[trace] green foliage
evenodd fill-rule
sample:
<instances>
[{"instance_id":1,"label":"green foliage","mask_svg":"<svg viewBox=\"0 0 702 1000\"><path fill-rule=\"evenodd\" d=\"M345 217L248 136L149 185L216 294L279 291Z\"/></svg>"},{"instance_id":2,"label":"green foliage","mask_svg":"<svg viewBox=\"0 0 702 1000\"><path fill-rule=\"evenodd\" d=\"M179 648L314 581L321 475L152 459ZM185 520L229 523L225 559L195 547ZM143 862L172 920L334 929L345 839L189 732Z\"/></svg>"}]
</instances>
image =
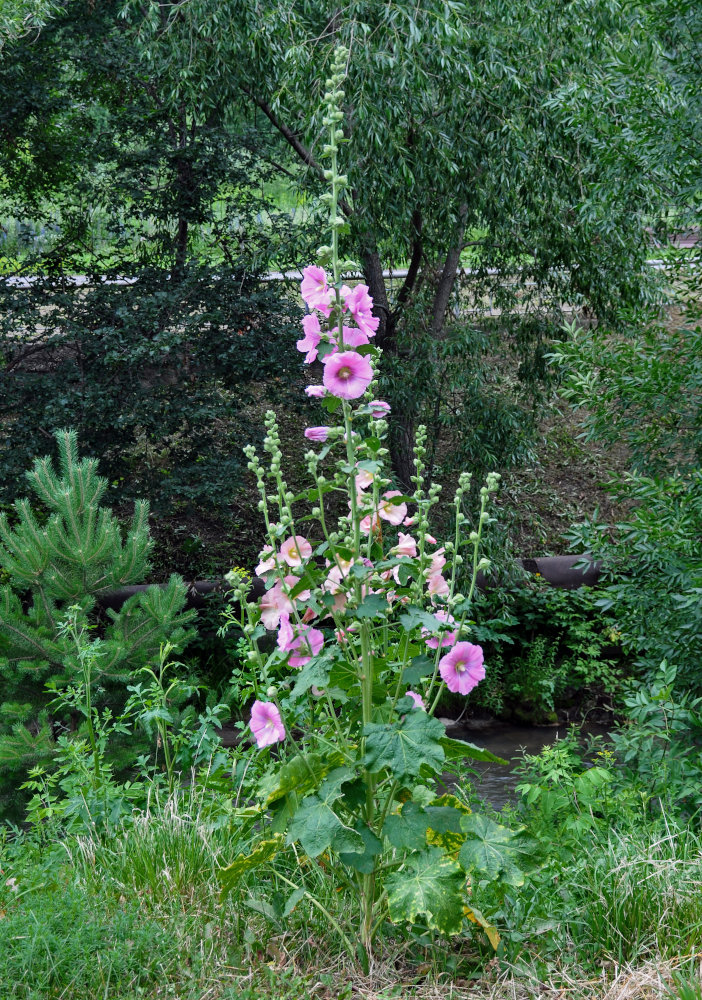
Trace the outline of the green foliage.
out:
<instances>
[{"instance_id":1,"label":"green foliage","mask_svg":"<svg viewBox=\"0 0 702 1000\"><path fill-rule=\"evenodd\" d=\"M30 32L36 31L42 27L45 21L62 8L53 0L3 0L0 9L0 54L6 43Z\"/></svg>"},{"instance_id":2,"label":"green foliage","mask_svg":"<svg viewBox=\"0 0 702 1000\"><path fill-rule=\"evenodd\" d=\"M72 430L57 433L60 472L56 473L49 458L37 459L28 479L44 511L43 518L33 511L28 500L15 502L12 525L7 513L0 514L0 563L9 580L0 591L0 701L3 705L0 756L4 765L5 787L30 767L51 762L56 737L84 717L97 776L100 768L94 726L99 721L92 698L99 690L104 703L119 701L129 675L158 653L159 646L169 638L175 646L186 642L193 613L184 613L185 589L182 580L173 576L165 589L151 588L128 599L118 613L110 610L101 624L100 639L89 641L84 630L98 622L97 598L112 589L144 579L151 547L148 531L148 504L139 502L130 527L125 534L111 511L101 505L108 483L97 475L97 460L78 458L77 436Z\"/></svg>"},{"instance_id":3,"label":"green foliage","mask_svg":"<svg viewBox=\"0 0 702 1000\"><path fill-rule=\"evenodd\" d=\"M102 466L113 487L116 500L148 495L160 511L180 512L196 508L224 512L242 468L233 443L256 435L252 420L255 391L265 379L290 373L290 362L281 360L291 347L290 317L297 311L238 271L192 267L175 280L159 269L140 269L131 283L97 284L87 289L68 288L60 277L38 278L28 289L1 284L2 316L0 336L3 432L3 501L8 502L16 495L23 470L43 443L43 429L74 425L86 447L102 456Z\"/></svg>"},{"instance_id":4,"label":"green foliage","mask_svg":"<svg viewBox=\"0 0 702 1000\"><path fill-rule=\"evenodd\" d=\"M693 312L684 322L635 330L620 338L607 329L578 330L575 324L569 329L569 337L550 358L561 368L561 395L582 413L586 439L602 442L609 446L626 444L630 450L632 467L639 473L659 476L694 469L702 460L702 329Z\"/></svg>"},{"instance_id":5,"label":"green foliage","mask_svg":"<svg viewBox=\"0 0 702 1000\"><path fill-rule=\"evenodd\" d=\"M516 790L521 797L519 812L529 829L543 840L556 842L558 851L564 853L577 850L580 838L597 827L602 820L607 821L623 806L615 797L611 788L614 778L612 771L614 761L611 751L597 748L597 744L586 752L579 741L576 728L572 728L567 736L546 747L538 756L526 755L520 769L521 780ZM594 766L586 760L588 756L596 758Z\"/></svg>"},{"instance_id":6,"label":"green foliage","mask_svg":"<svg viewBox=\"0 0 702 1000\"><path fill-rule=\"evenodd\" d=\"M628 786L640 796L644 805L669 814L697 815L702 807L702 765L699 758L702 745L702 698L694 697L677 682L677 668L664 661L649 681L631 687L624 697L626 720L611 736L622 770L618 776L619 784Z\"/></svg>"},{"instance_id":7,"label":"green foliage","mask_svg":"<svg viewBox=\"0 0 702 1000\"><path fill-rule=\"evenodd\" d=\"M635 474L625 475L611 484L614 495L636 504L629 517L611 528L594 519L571 529L568 535L571 546L578 551L586 551L602 561L605 593L595 602L613 618L623 647L634 656L641 676L651 680L663 659L677 668L678 681L696 692L702 683L699 664L702 660L702 559L699 542L702 535L702 473L693 469L689 474L657 479Z\"/></svg>"},{"instance_id":8,"label":"green foliage","mask_svg":"<svg viewBox=\"0 0 702 1000\"><path fill-rule=\"evenodd\" d=\"M568 707L574 703L593 704L615 695L626 669L615 618L602 608L602 591L587 587L568 590L551 587L538 577L525 577L510 586L500 585L481 594L476 607L476 635L486 647L486 681L476 692L479 705L497 716L510 713L529 721L542 721L551 717L557 708Z\"/></svg>"}]
</instances>

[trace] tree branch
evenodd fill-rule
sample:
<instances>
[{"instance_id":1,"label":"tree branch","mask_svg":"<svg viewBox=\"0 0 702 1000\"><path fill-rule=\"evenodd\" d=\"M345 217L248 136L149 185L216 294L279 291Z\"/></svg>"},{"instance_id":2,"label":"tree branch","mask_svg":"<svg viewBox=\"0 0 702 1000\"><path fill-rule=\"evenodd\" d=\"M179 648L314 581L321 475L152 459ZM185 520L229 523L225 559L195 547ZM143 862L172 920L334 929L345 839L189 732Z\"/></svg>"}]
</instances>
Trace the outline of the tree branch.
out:
<instances>
[{"instance_id":1,"label":"tree branch","mask_svg":"<svg viewBox=\"0 0 702 1000\"><path fill-rule=\"evenodd\" d=\"M419 209L415 209L411 216L412 244L411 257L407 275L399 292L396 301L396 307L393 313L393 318L397 317L405 305L412 292L419 272L423 251L423 246L421 234L422 226L422 219Z\"/></svg>"},{"instance_id":2,"label":"tree branch","mask_svg":"<svg viewBox=\"0 0 702 1000\"><path fill-rule=\"evenodd\" d=\"M269 120L293 149L302 161L314 171L320 180L324 181L324 169L296 134L282 121L278 117L268 103L262 98L257 95L249 88L242 84L242 90L263 112ZM339 202L339 208L348 218L353 212L347 200L342 198Z\"/></svg>"},{"instance_id":3,"label":"tree branch","mask_svg":"<svg viewBox=\"0 0 702 1000\"><path fill-rule=\"evenodd\" d=\"M441 336L445 317L451 295L454 285L460 259L462 239L466 224L468 211L468 205L464 203L459 208L459 229L455 243L448 251L436 292L432 314L431 335L437 338Z\"/></svg>"}]
</instances>

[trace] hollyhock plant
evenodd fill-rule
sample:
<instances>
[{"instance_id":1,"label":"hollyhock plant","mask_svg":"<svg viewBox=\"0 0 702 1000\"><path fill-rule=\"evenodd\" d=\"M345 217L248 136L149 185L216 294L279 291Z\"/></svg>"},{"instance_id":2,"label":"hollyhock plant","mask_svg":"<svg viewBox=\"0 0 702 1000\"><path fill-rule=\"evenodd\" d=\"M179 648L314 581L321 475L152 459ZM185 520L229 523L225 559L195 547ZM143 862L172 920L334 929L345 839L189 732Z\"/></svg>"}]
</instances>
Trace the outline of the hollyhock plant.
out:
<instances>
[{"instance_id":1,"label":"hollyhock plant","mask_svg":"<svg viewBox=\"0 0 702 1000\"><path fill-rule=\"evenodd\" d=\"M257 701L253 705L251 710L250 727L259 749L272 745L285 739L286 731L279 710L274 703Z\"/></svg>"},{"instance_id":2,"label":"hollyhock plant","mask_svg":"<svg viewBox=\"0 0 702 1000\"><path fill-rule=\"evenodd\" d=\"M345 400L355 399L363 395L371 381L373 374L371 365L366 358L352 351L346 351L325 356L324 361L325 368L323 378L324 385L332 395Z\"/></svg>"},{"instance_id":3,"label":"hollyhock plant","mask_svg":"<svg viewBox=\"0 0 702 1000\"><path fill-rule=\"evenodd\" d=\"M344 286L344 272L353 274L354 264L340 263L340 242L347 238L340 200L349 180L338 170L337 153L344 136L338 106L344 59L338 57L331 71L324 122L329 131L322 148L331 159L329 209L331 245L320 248L319 264L304 269L301 292L310 310L298 346L308 364L322 360L323 384L306 387L309 398L320 398L326 424L299 428L300 438L326 445L304 453L309 484L289 488L275 413L265 413L264 462L251 445L244 450L256 481L265 531L257 569L265 578L265 592L254 597L242 581L232 593L238 603L235 618L247 648L241 673L247 675L253 706L250 727L259 748L286 741L245 788L246 822L260 822L261 843L220 872L223 885L232 887L244 872L293 844L296 861L293 889L307 887L307 858L325 857L319 877L356 888L359 911L351 932L345 913L331 917L351 953L372 958L373 935L389 921L417 923L435 933L460 933L466 917L484 928L485 919L472 910L466 884L476 875L468 824L476 820L443 795L441 820L450 819L451 838L430 835L440 776L459 760L496 759L470 744L447 736L444 723L434 715L444 690L468 694L485 675L482 649L474 643L470 614L478 573L487 563L478 556L489 503L499 477L491 473L482 490L472 532L464 531L470 476L459 477L450 542L439 545L431 534L431 515L440 491L426 476L427 434L422 427L417 431L411 492L401 492L388 462L389 404L379 399L373 373L381 358L372 338L379 325L367 286ZM421 877L422 894L406 891Z\"/></svg>"}]
</instances>

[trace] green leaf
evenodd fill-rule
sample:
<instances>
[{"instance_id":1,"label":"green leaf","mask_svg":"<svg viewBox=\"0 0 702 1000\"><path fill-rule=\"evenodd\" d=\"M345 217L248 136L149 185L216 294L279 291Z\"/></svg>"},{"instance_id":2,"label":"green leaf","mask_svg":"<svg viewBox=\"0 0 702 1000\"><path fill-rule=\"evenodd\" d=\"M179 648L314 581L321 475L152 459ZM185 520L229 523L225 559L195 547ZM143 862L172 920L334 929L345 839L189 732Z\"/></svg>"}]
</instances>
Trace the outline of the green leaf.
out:
<instances>
[{"instance_id":1,"label":"green leaf","mask_svg":"<svg viewBox=\"0 0 702 1000\"><path fill-rule=\"evenodd\" d=\"M485 878L494 881L499 881L517 887L523 885L525 877L521 865L529 862L537 847L536 843L523 835L523 831L513 831L480 814L471 814L462 818L461 826L466 835L466 839L458 855L459 862L467 872L475 871Z\"/></svg>"},{"instance_id":2,"label":"green leaf","mask_svg":"<svg viewBox=\"0 0 702 1000\"><path fill-rule=\"evenodd\" d=\"M332 849L340 853L363 853L365 849L364 840L358 832L344 824L332 808L333 803L342 796L341 785L355 778L355 773L350 768L339 768L332 772L320 788L318 794L306 797L296 811L288 831L288 844L298 840L309 857L316 857L325 850Z\"/></svg>"},{"instance_id":3,"label":"green leaf","mask_svg":"<svg viewBox=\"0 0 702 1000\"><path fill-rule=\"evenodd\" d=\"M376 857L382 853L382 842L370 829L364 822L360 821L355 826L356 831L360 834L364 844L364 852L340 854L341 861L355 870L364 874L372 873L376 864Z\"/></svg>"},{"instance_id":4,"label":"green leaf","mask_svg":"<svg viewBox=\"0 0 702 1000\"><path fill-rule=\"evenodd\" d=\"M289 595L291 599L296 597L305 590L310 590L315 588L315 582L313 578L306 574L294 585Z\"/></svg>"},{"instance_id":5,"label":"green leaf","mask_svg":"<svg viewBox=\"0 0 702 1000\"><path fill-rule=\"evenodd\" d=\"M283 909L282 915L284 918L289 916L293 911L299 902L303 899L307 891L303 888L298 888L293 891L288 898Z\"/></svg>"},{"instance_id":6,"label":"green leaf","mask_svg":"<svg viewBox=\"0 0 702 1000\"><path fill-rule=\"evenodd\" d=\"M414 656L411 662L405 669L402 676L403 682L409 685L414 685L421 679L433 673L434 667L434 661L425 655Z\"/></svg>"},{"instance_id":7,"label":"green leaf","mask_svg":"<svg viewBox=\"0 0 702 1000\"><path fill-rule=\"evenodd\" d=\"M508 765L508 761L493 754L489 751L478 747L471 743L455 739L446 736L441 739L441 743L447 760L471 759Z\"/></svg>"},{"instance_id":8,"label":"green leaf","mask_svg":"<svg viewBox=\"0 0 702 1000\"><path fill-rule=\"evenodd\" d=\"M352 613L355 618L362 619L370 619L384 616L388 610L388 604L387 599L379 595L368 595L362 602Z\"/></svg>"},{"instance_id":9,"label":"green leaf","mask_svg":"<svg viewBox=\"0 0 702 1000\"><path fill-rule=\"evenodd\" d=\"M289 702L294 703L314 686L321 689L327 688L329 681L330 670L333 662L330 657L323 653L321 655L313 658L302 667L288 698Z\"/></svg>"},{"instance_id":10,"label":"green leaf","mask_svg":"<svg viewBox=\"0 0 702 1000\"><path fill-rule=\"evenodd\" d=\"M293 792L301 795L318 786L331 769L343 761L341 753L325 758L315 752L304 755L297 755L280 767L278 771L263 777L258 786L258 795L269 805Z\"/></svg>"},{"instance_id":11,"label":"green leaf","mask_svg":"<svg viewBox=\"0 0 702 1000\"><path fill-rule=\"evenodd\" d=\"M391 875L387 881L388 903L390 919L395 923L405 922L414 923L421 915L430 928L446 935L459 933L462 928L465 878L458 864L439 850L430 848L412 859L407 866Z\"/></svg>"},{"instance_id":12,"label":"green leaf","mask_svg":"<svg viewBox=\"0 0 702 1000\"><path fill-rule=\"evenodd\" d=\"M424 627L433 634L438 632L440 628L440 624L434 616L420 608L411 606L405 609L405 611L399 618L400 625L406 632L410 632L420 626Z\"/></svg>"},{"instance_id":13,"label":"green leaf","mask_svg":"<svg viewBox=\"0 0 702 1000\"><path fill-rule=\"evenodd\" d=\"M426 811L415 802L409 801L404 804L400 812L388 816L384 822L383 833L393 847L400 849L421 850L426 847L426 833L429 821Z\"/></svg>"},{"instance_id":14,"label":"green leaf","mask_svg":"<svg viewBox=\"0 0 702 1000\"><path fill-rule=\"evenodd\" d=\"M254 868L272 859L283 846L284 840L281 834L276 834L273 838L261 841L249 855L239 854L230 865L219 871L217 877L222 887L221 894L222 898L231 891L243 875Z\"/></svg>"},{"instance_id":15,"label":"green leaf","mask_svg":"<svg viewBox=\"0 0 702 1000\"><path fill-rule=\"evenodd\" d=\"M435 772L440 770L445 758L444 751L440 742L445 733L445 728L441 722L423 712L411 712L401 720L392 724L367 723L363 730L366 751L364 764L373 774L387 768L398 781L407 776L416 776L425 765Z\"/></svg>"},{"instance_id":16,"label":"green leaf","mask_svg":"<svg viewBox=\"0 0 702 1000\"><path fill-rule=\"evenodd\" d=\"M330 413L336 412L341 405L341 399L331 395L326 395L321 400L322 406Z\"/></svg>"}]
</instances>

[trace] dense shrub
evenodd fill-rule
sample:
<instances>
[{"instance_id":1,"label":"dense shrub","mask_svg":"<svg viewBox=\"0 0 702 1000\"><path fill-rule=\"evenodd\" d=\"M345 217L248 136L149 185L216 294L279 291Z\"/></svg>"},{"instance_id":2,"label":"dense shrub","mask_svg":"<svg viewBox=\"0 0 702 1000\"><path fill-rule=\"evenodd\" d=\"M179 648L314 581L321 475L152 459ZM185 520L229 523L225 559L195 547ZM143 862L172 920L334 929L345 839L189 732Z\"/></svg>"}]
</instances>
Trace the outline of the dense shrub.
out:
<instances>
[{"instance_id":1,"label":"dense shrub","mask_svg":"<svg viewBox=\"0 0 702 1000\"><path fill-rule=\"evenodd\" d=\"M290 350L297 310L276 285L263 285L235 270L192 265L179 277L156 268L132 269L128 280L109 283L94 273L91 286L77 287L59 274L39 275L28 286L0 284L0 502L9 503L22 489L24 472L56 429L70 424L77 431L86 450L101 457L101 466L113 486L115 499L148 496L155 509L226 506L239 477L242 438L256 437L251 414L257 388L264 378L282 386L295 353Z\"/></svg>"}]
</instances>

